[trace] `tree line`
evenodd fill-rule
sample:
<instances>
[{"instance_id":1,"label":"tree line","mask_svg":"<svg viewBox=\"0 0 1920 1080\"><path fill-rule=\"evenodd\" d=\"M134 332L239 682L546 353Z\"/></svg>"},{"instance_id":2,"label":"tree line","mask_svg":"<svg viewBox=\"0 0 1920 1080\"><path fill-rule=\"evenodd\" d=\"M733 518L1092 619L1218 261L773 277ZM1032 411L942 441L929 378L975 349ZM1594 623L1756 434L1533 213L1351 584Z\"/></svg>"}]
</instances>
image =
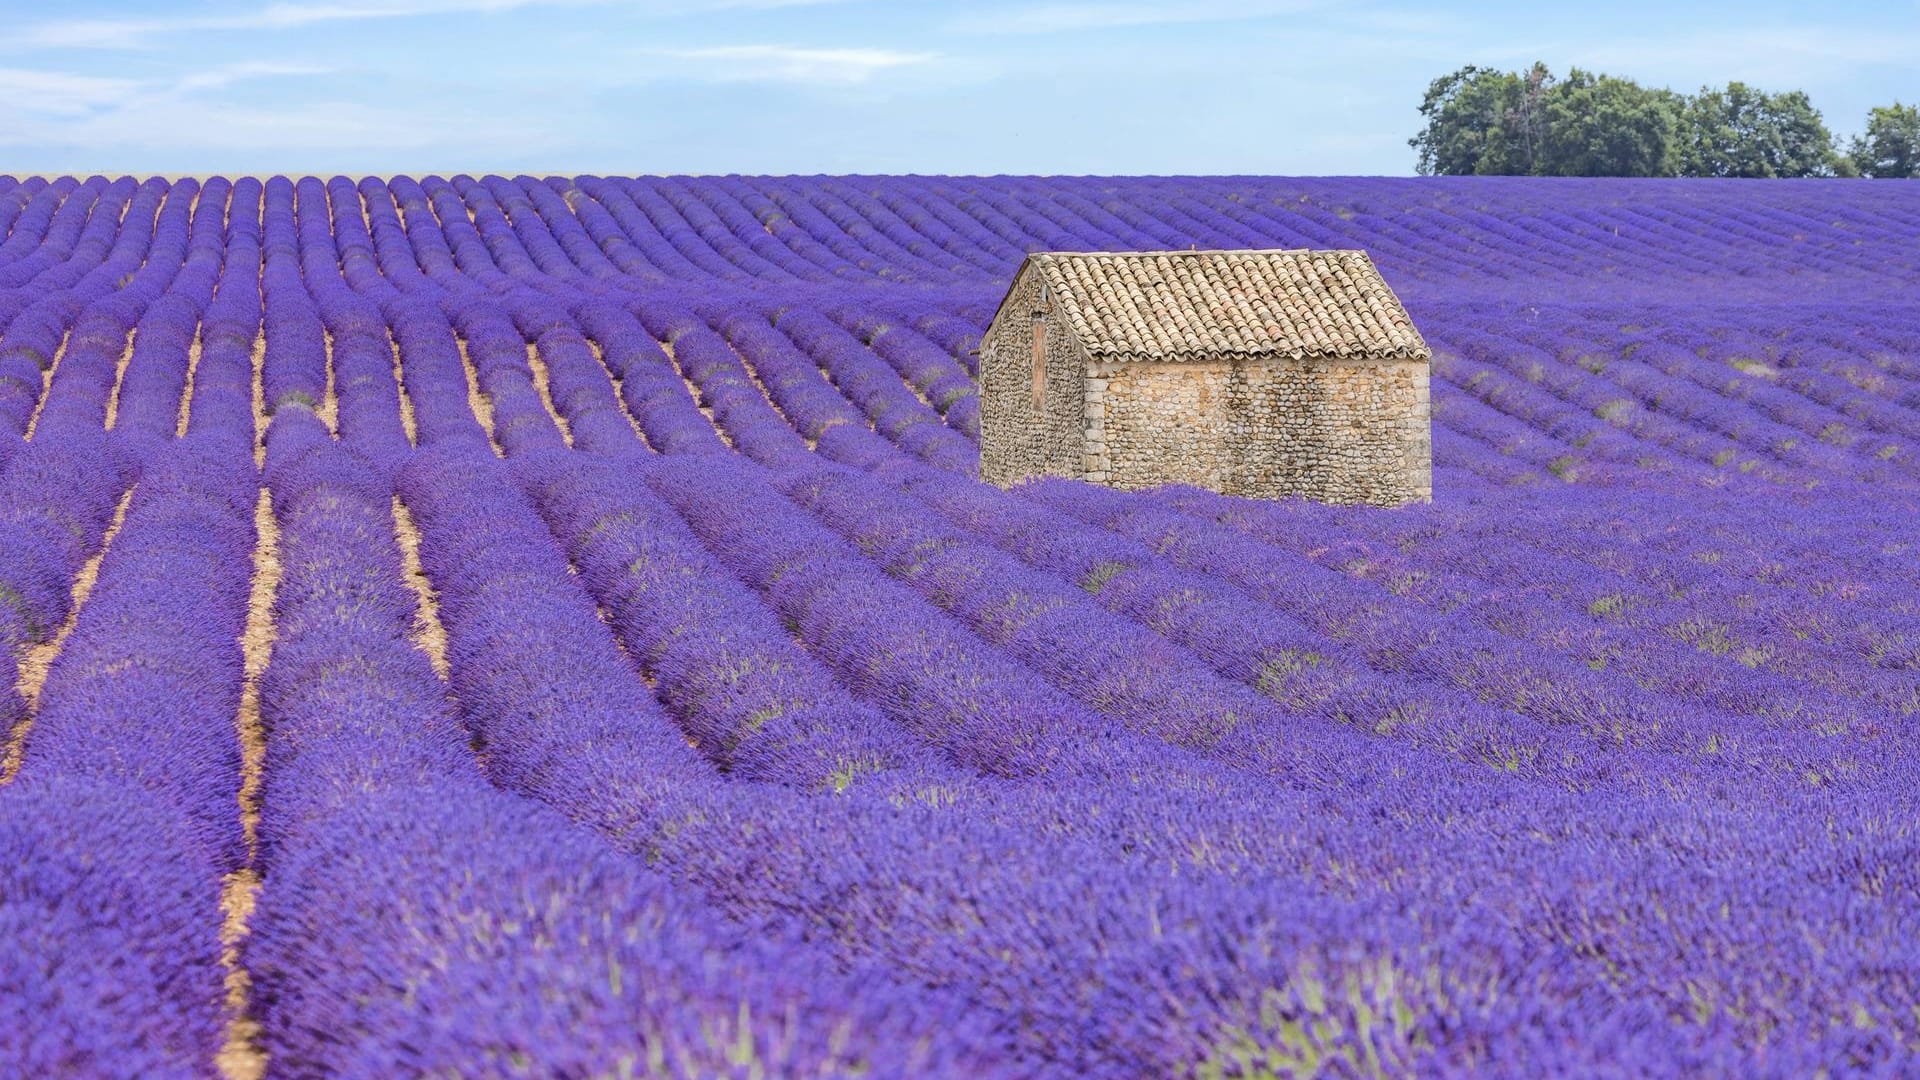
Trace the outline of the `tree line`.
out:
<instances>
[{"instance_id":1,"label":"tree line","mask_svg":"<svg viewBox=\"0 0 1920 1080\"><path fill-rule=\"evenodd\" d=\"M1769 93L1739 81L1689 94L1641 85L1633 80L1574 68L1560 80L1541 62L1520 73L1469 65L1432 81L1419 108L1426 126L1408 142L1418 153L1417 170L1424 175L1483 175L1713 177L1920 177L1920 107L1898 103L1871 109L1864 131L1842 150L1804 91Z\"/></svg>"}]
</instances>

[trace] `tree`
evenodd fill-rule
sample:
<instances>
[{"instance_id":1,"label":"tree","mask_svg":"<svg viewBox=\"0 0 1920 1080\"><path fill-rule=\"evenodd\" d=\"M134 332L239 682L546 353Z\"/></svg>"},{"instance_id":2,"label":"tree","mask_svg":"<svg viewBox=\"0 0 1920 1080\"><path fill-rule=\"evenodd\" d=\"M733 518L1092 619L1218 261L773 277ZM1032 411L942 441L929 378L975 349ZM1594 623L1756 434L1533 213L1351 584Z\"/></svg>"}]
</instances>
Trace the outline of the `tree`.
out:
<instances>
[{"instance_id":1,"label":"tree","mask_svg":"<svg viewBox=\"0 0 1920 1080\"><path fill-rule=\"evenodd\" d=\"M1545 95L1545 132L1534 172L1545 175L1574 176L1673 176L1678 172L1678 97L1669 91L1644 88L1634 81L1574 69Z\"/></svg>"},{"instance_id":2,"label":"tree","mask_svg":"<svg viewBox=\"0 0 1920 1080\"><path fill-rule=\"evenodd\" d=\"M1804 91L1769 94L1734 80L1722 90L1705 87L1686 102L1683 114L1684 145L1679 170L1688 176L1757 178L1831 176L1842 169L1830 133Z\"/></svg>"},{"instance_id":3,"label":"tree","mask_svg":"<svg viewBox=\"0 0 1920 1080\"><path fill-rule=\"evenodd\" d=\"M1523 175L1535 172L1538 150L1545 135L1544 100L1554 79L1544 64L1537 63L1521 74L1468 65L1431 82L1419 110L1426 119L1425 128L1408 143L1418 151L1417 169L1424 175Z\"/></svg>"},{"instance_id":4,"label":"tree","mask_svg":"<svg viewBox=\"0 0 1920 1080\"><path fill-rule=\"evenodd\" d=\"M1853 139L1850 149L1851 160L1861 175L1873 178L1920 178L1920 106L1903 105L1896 100L1892 106L1872 108L1865 133Z\"/></svg>"},{"instance_id":5,"label":"tree","mask_svg":"<svg viewBox=\"0 0 1920 1080\"><path fill-rule=\"evenodd\" d=\"M1428 175L1685 176L1716 177L1920 176L1920 107L1899 105L1872 111L1866 135L1853 141L1850 156L1837 152L1832 136L1804 91L1769 93L1737 81L1687 97L1664 88L1647 88L1630 79L1574 69L1558 82L1542 62L1520 74L1469 65L1431 82L1420 107L1426 125L1409 143L1418 153L1417 170Z\"/></svg>"}]
</instances>

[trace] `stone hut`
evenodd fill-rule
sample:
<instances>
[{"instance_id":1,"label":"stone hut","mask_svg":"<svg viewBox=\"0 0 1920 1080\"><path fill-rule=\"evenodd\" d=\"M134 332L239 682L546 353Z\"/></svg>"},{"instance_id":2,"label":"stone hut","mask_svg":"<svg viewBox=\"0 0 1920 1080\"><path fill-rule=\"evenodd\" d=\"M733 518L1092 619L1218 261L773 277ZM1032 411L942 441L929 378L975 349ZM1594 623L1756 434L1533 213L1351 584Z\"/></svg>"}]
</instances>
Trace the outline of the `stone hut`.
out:
<instances>
[{"instance_id":1,"label":"stone hut","mask_svg":"<svg viewBox=\"0 0 1920 1080\"><path fill-rule=\"evenodd\" d=\"M1034 475L1066 475L1130 490L1178 482L1251 497L1304 496L1330 502L1392 505L1431 498L1430 350L1365 251L1249 250L1219 251L1036 253L1027 256L980 344L981 475L1002 487Z\"/></svg>"}]
</instances>

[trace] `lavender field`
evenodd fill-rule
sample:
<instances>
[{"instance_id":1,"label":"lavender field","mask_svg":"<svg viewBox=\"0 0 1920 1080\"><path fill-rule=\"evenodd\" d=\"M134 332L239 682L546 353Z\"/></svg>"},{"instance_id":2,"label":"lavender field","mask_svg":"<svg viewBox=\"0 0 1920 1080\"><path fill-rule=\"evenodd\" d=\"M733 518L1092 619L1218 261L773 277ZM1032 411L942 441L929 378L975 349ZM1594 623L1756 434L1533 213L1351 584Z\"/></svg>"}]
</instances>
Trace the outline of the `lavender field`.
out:
<instances>
[{"instance_id":1,"label":"lavender field","mask_svg":"<svg viewBox=\"0 0 1920 1080\"><path fill-rule=\"evenodd\" d=\"M1889 182L1461 179L461 178L0 181L0 626L15 661L0 769L0 1057L22 1076L691 1077L1902 1076L1920 1049L1920 189ZM978 482L974 346L1026 251L1188 248L1366 248L1434 346L1434 503L1386 511L1038 480L1008 493Z\"/></svg>"}]
</instances>

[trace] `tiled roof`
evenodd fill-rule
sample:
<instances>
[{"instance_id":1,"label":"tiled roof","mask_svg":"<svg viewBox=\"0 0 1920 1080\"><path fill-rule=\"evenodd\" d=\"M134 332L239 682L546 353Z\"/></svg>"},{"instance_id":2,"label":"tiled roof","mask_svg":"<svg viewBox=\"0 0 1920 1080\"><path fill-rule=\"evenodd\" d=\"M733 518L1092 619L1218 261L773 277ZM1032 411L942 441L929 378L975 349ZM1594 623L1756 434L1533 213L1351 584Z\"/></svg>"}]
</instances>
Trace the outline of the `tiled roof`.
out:
<instances>
[{"instance_id":1,"label":"tiled roof","mask_svg":"<svg viewBox=\"0 0 1920 1080\"><path fill-rule=\"evenodd\" d=\"M1042 275L1057 304L1092 359L1114 361L1176 361L1212 358L1430 358L1430 351L1401 304L1363 250L1242 250L1238 251L1050 252L1029 254L1025 262Z\"/></svg>"}]
</instances>

